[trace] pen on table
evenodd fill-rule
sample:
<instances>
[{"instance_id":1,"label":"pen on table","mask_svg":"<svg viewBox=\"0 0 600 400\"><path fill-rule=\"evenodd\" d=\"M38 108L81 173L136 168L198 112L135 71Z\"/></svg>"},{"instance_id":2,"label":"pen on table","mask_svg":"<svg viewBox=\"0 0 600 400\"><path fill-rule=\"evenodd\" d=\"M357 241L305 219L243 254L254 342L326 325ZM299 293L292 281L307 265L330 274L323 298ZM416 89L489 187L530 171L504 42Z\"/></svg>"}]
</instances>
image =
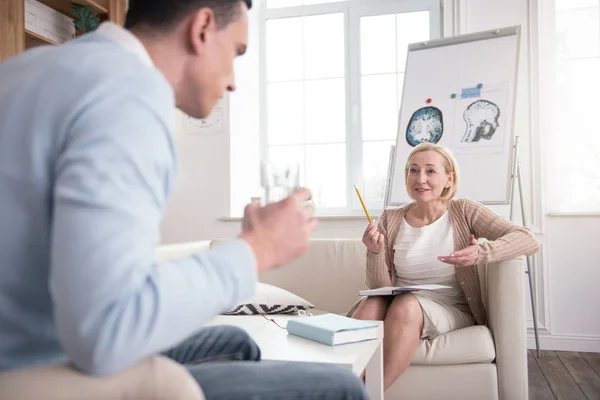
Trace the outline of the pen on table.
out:
<instances>
[{"instance_id":1,"label":"pen on table","mask_svg":"<svg viewBox=\"0 0 600 400\"><path fill-rule=\"evenodd\" d=\"M355 189L362 206L365 213L370 223L372 220L368 212L361 195L356 185L354 185Z\"/></svg>"}]
</instances>

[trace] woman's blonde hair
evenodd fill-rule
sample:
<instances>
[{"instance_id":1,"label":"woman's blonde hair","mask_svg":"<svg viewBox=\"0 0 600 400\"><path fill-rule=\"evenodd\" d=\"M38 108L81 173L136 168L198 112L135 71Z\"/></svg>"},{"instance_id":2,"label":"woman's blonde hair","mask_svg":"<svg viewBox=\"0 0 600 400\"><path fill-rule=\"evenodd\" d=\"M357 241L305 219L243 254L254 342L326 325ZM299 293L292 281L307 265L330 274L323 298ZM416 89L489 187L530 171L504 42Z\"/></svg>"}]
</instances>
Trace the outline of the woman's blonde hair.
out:
<instances>
[{"instance_id":1,"label":"woman's blonde hair","mask_svg":"<svg viewBox=\"0 0 600 400\"><path fill-rule=\"evenodd\" d=\"M459 179L459 174L458 165L450 150L442 146L431 143L425 142L416 146L408 155L405 167L405 183L407 180L410 164L409 166L410 160L414 154L429 151L433 151L441 155L444 161L444 169L448 175L453 174L453 179L450 187L444 189L441 194L441 198L445 200L451 200L456 194L458 189ZM408 194L410 192L406 186Z\"/></svg>"}]
</instances>

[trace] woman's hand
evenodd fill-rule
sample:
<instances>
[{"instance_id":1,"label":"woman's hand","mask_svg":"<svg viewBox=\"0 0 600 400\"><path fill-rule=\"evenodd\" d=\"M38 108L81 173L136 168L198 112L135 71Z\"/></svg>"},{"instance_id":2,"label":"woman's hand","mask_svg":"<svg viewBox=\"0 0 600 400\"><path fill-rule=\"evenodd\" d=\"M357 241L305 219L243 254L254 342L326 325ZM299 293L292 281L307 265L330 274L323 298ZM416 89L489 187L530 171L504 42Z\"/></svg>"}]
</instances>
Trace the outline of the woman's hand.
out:
<instances>
[{"instance_id":1,"label":"woman's hand","mask_svg":"<svg viewBox=\"0 0 600 400\"><path fill-rule=\"evenodd\" d=\"M377 227L374 221L370 222L365 231L362 238L362 241L370 252L375 254L379 254L385 250L385 236L377 231Z\"/></svg>"},{"instance_id":2,"label":"woman's hand","mask_svg":"<svg viewBox=\"0 0 600 400\"><path fill-rule=\"evenodd\" d=\"M469 244L467 247L461 250L453 252L450 256L441 256L437 258L444 263L452 264L458 267L473 266L478 258L479 254L479 245L477 241L472 234L470 235Z\"/></svg>"}]
</instances>

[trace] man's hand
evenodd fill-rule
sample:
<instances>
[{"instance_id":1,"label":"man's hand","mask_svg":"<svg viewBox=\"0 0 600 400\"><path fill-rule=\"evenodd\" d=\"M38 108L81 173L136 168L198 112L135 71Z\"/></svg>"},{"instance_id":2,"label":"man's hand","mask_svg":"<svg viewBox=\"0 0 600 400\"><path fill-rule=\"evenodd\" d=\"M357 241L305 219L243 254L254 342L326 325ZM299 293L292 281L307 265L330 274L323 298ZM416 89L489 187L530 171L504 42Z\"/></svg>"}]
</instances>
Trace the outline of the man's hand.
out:
<instances>
[{"instance_id":1,"label":"man's hand","mask_svg":"<svg viewBox=\"0 0 600 400\"><path fill-rule=\"evenodd\" d=\"M257 204L250 204L246 207L243 222L243 231L241 238L247 241L254 251L257 261L257 268L259 273L271 268L283 265L293 260L302 254L308 247L310 233L317 227L317 221L314 217L314 207L305 204L311 197L309 190L299 189L285 199L279 202L269 204L263 207Z\"/></svg>"}]
</instances>

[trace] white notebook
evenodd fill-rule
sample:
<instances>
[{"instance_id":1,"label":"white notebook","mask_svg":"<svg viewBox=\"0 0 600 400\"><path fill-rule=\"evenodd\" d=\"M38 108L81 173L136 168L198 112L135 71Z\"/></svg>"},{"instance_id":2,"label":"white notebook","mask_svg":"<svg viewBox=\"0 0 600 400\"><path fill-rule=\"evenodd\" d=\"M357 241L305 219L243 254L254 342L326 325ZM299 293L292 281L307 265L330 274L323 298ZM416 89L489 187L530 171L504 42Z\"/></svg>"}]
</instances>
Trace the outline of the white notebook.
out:
<instances>
[{"instance_id":1,"label":"white notebook","mask_svg":"<svg viewBox=\"0 0 600 400\"><path fill-rule=\"evenodd\" d=\"M451 289L451 287L449 286L433 284L427 284L423 285L417 285L397 287L384 287L375 289L365 290L360 290L358 295L365 296L376 296L391 295L395 295L407 292L412 292L422 290L430 290Z\"/></svg>"}]
</instances>

